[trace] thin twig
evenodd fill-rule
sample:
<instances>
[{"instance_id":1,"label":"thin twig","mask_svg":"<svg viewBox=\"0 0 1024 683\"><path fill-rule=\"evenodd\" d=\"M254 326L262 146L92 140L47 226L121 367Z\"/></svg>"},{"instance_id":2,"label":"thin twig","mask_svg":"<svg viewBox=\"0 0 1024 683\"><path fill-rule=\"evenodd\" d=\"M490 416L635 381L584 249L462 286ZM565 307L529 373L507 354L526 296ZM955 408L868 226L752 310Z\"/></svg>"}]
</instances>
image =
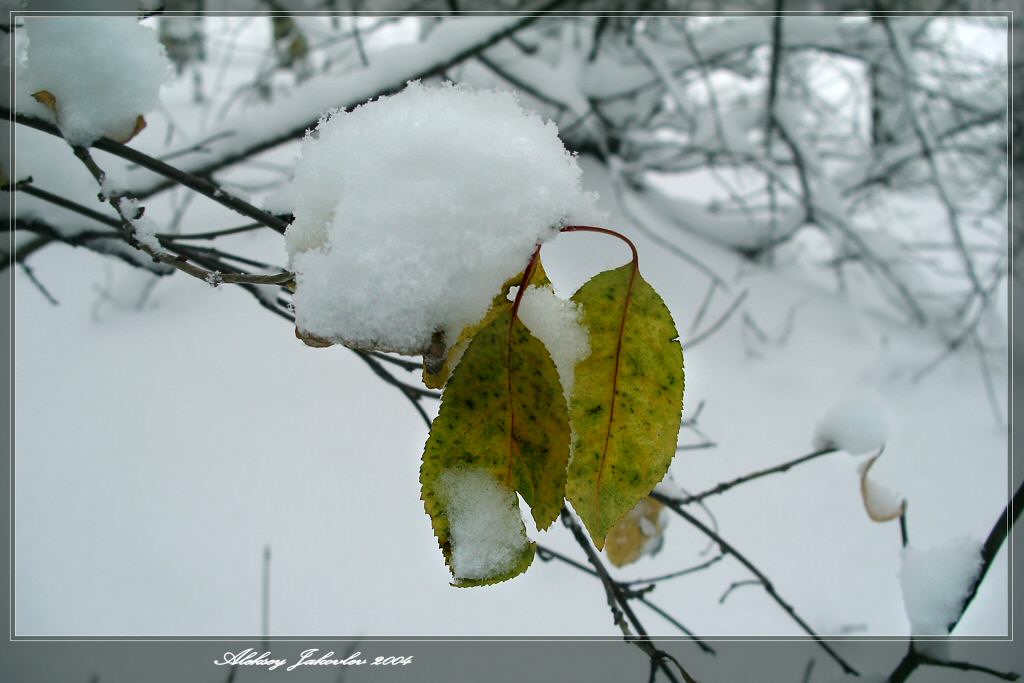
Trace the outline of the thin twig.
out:
<instances>
[{"instance_id":1,"label":"thin twig","mask_svg":"<svg viewBox=\"0 0 1024 683\"><path fill-rule=\"evenodd\" d=\"M761 581L754 579L744 580L732 582L721 595L718 601L722 605L735 589L745 586L752 585L761 585Z\"/></svg>"},{"instance_id":2,"label":"thin twig","mask_svg":"<svg viewBox=\"0 0 1024 683\"><path fill-rule=\"evenodd\" d=\"M162 239L171 241L182 240L211 240L219 237L242 233L262 229L266 227L261 223L255 222L244 225L226 229L195 233L158 233L157 237Z\"/></svg>"},{"instance_id":3,"label":"thin twig","mask_svg":"<svg viewBox=\"0 0 1024 683\"><path fill-rule=\"evenodd\" d=\"M155 261L169 265L189 275L212 284L228 283L265 284L269 285L284 284L293 280L294 274L287 272L265 275L259 275L232 273L223 273L217 270L212 271L193 265L180 256L175 256L161 249L157 249L138 239L134 222L138 217L128 215L124 206L124 197L112 193L107 200L121 218L120 227L123 237L128 244L148 254ZM103 185L105 173L94 160L88 148L76 145L72 150L94 178L98 184Z\"/></svg>"},{"instance_id":4,"label":"thin twig","mask_svg":"<svg viewBox=\"0 0 1024 683\"><path fill-rule=\"evenodd\" d=\"M678 661L653 644L629 603L628 599L622 594L622 590L611 577L579 524L567 509L563 507L561 515L563 524L570 529L574 538L587 555L588 559L602 582L615 624L620 628L625 639L635 645L651 658L652 667L659 667L669 680L677 683L677 679L666 663L666 659L673 661L687 683L696 683ZM636 632L636 637L630 631L630 624Z\"/></svg>"},{"instance_id":5,"label":"thin twig","mask_svg":"<svg viewBox=\"0 0 1024 683\"><path fill-rule=\"evenodd\" d=\"M231 194L205 178L182 171L164 162L125 145L106 138L101 138L92 143L93 147L138 164L176 183L191 189L236 212L260 223L283 234L288 224L273 215ZM63 137L59 129L55 126L39 119L19 113L12 113L8 108L0 106L0 116L12 119L18 123L58 137Z\"/></svg>"},{"instance_id":6,"label":"thin twig","mask_svg":"<svg viewBox=\"0 0 1024 683\"><path fill-rule=\"evenodd\" d=\"M29 280L49 303L54 306L60 305L56 299L41 282L36 276L32 268L22 260L19 261L19 265Z\"/></svg>"},{"instance_id":7,"label":"thin twig","mask_svg":"<svg viewBox=\"0 0 1024 683\"><path fill-rule=\"evenodd\" d=\"M711 496L720 494L734 487L771 474L785 472L791 468L822 456L837 452L837 448L830 447L820 449L773 467L753 472L736 478L730 481L721 483L712 488L700 493L674 501L684 505L699 501Z\"/></svg>"},{"instance_id":8,"label":"thin twig","mask_svg":"<svg viewBox=\"0 0 1024 683\"><path fill-rule=\"evenodd\" d=\"M559 6L565 0L548 0L538 6L528 9L516 21L484 37L480 41L438 61L419 64L413 61L408 64L409 68L384 75L379 88L372 90L362 89L355 92L351 101L339 100L331 104L337 109L350 109L363 102L399 92L409 81L424 80L443 75L448 69L473 57L495 44L512 36ZM193 169L194 174L205 177L211 177L215 172L285 143L300 140L307 130L315 127L320 113L319 109L311 119L299 121L289 128L239 147L221 155L216 155L209 161ZM149 186L139 194L140 198L145 198L169 188L169 182L159 182Z\"/></svg>"},{"instance_id":9,"label":"thin twig","mask_svg":"<svg viewBox=\"0 0 1024 683\"><path fill-rule=\"evenodd\" d=\"M984 673L1003 680L1014 681L1019 679L1019 674L1012 672L1002 672L980 665L967 662L940 660L925 654L915 647L912 640L906 654L888 678L888 683L903 683L909 679L919 666L923 665Z\"/></svg>"},{"instance_id":10,"label":"thin twig","mask_svg":"<svg viewBox=\"0 0 1024 683\"><path fill-rule=\"evenodd\" d=\"M979 303L974 314L964 325L961 331L951 340L946 344L946 348L933 359L923 366L912 375L911 382L916 383L937 367L968 341L987 310L995 291L1002 283L1007 274L1006 269L1000 268L987 288L979 295Z\"/></svg>"},{"instance_id":11,"label":"thin twig","mask_svg":"<svg viewBox=\"0 0 1024 683\"><path fill-rule=\"evenodd\" d=\"M47 191L33 184L31 180L27 182L20 182L16 186L6 185L2 187L3 191L10 191L15 190L34 197L73 212L110 227L121 232L121 223L113 217L84 206L66 198ZM116 236L115 232L110 235Z\"/></svg>"},{"instance_id":12,"label":"thin twig","mask_svg":"<svg viewBox=\"0 0 1024 683\"><path fill-rule=\"evenodd\" d=\"M902 88L905 109L911 114L909 119L919 144L937 194L945 210L954 242L961 257L965 272L976 292L981 294L984 290L973 261L966 247L961 228L958 210L952 201L936 162L934 148L929 134L920 121L909 90ZM914 81L904 48L887 17L881 17L881 22L888 36L894 56L905 81L910 82Z\"/></svg>"},{"instance_id":13,"label":"thin twig","mask_svg":"<svg viewBox=\"0 0 1024 683\"><path fill-rule=\"evenodd\" d=\"M826 207L819 206L816 202L811 187L806 160L799 146L783 121L775 116L775 127L779 134L780 138L790 151L797 173L801 189L798 193L786 183L779 181L779 187L801 200L804 204L807 222L825 222L832 225L879 271L895 290L906 306L912 318L919 324L924 324L927 318L923 310L906 285L895 273L889 263L877 256L859 233L855 230L841 217L835 215ZM774 174L774 169L761 167L767 172Z\"/></svg>"},{"instance_id":14,"label":"thin twig","mask_svg":"<svg viewBox=\"0 0 1024 683\"><path fill-rule=\"evenodd\" d=\"M726 556L723 554L718 554L705 562L677 571L648 578L626 581L628 582L621 582L622 585L629 586L641 584L657 583L682 576L698 572L708 568L718 562Z\"/></svg>"},{"instance_id":15,"label":"thin twig","mask_svg":"<svg viewBox=\"0 0 1024 683\"><path fill-rule=\"evenodd\" d=\"M698 344L709 337L727 322L732 315L738 308L748 295L748 290L743 290L733 301L724 313L710 326L704 331L683 343L684 348L691 349Z\"/></svg>"},{"instance_id":16,"label":"thin twig","mask_svg":"<svg viewBox=\"0 0 1024 683\"><path fill-rule=\"evenodd\" d=\"M645 590L634 591L629 588L639 582L627 582L617 581L616 583L630 599L635 599L641 602L678 628L686 635L692 638L701 649L710 654L715 654L715 651L697 636L660 607L647 598L646 593L654 587L649 585ZM537 557L545 562L556 559L578 570L596 578L600 578L599 574L592 569L554 550L538 544L537 549ZM695 571L695 567L687 571ZM715 560L722 559L720 555ZM688 573L685 571L678 574Z\"/></svg>"},{"instance_id":17,"label":"thin twig","mask_svg":"<svg viewBox=\"0 0 1024 683\"><path fill-rule=\"evenodd\" d=\"M993 378L984 347L975 327L970 334L975 349L980 371L985 389L988 402L997 425L1001 427L1005 427L1006 423L1003 416L1001 406L997 396Z\"/></svg>"},{"instance_id":18,"label":"thin twig","mask_svg":"<svg viewBox=\"0 0 1024 683\"><path fill-rule=\"evenodd\" d=\"M636 599L677 628L686 635L691 638L698 647L707 654L716 655L717 653L712 647L707 644L698 636L659 606L649 601L646 596L640 595Z\"/></svg>"}]
</instances>

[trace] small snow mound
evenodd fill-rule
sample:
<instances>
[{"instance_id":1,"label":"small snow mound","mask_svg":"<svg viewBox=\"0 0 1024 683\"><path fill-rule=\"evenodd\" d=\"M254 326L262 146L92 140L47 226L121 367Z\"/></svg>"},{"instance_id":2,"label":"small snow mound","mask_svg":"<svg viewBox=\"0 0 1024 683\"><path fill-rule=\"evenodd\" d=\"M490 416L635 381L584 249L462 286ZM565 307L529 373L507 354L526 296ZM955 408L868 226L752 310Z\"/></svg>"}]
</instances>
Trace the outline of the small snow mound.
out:
<instances>
[{"instance_id":1,"label":"small snow mound","mask_svg":"<svg viewBox=\"0 0 1024 683\"><path fill-rule=\"evenodd\" d=\"M529 543L515 493L486 472L476 471L447 471L439 478L441 494L446 501L446 514L449 520L452 551L451 558L455 577L459 579L485 579L501 575L513 569Z\"/></svg>"},{"instance_id":2,"label":"small snow mound","mask_svg":"<svg viewBox=\"0 0 1024 683\"><path fill-rule=\"evenodd\" d=\"M818 424L814 437L814 446L819 449L833 447L853 455L863 454L881 448L887 440L889 431L888 423L878 397L869 391L862 390L847 395L834 406Z\"/></svg>"},{"instance_id":3,"label":"small snow mound","mask_svg":"<svg viewBox=\"0 0 1024 683\"><path fill-rule=\"evenodd\" d=\"M981 543L975 539L963 538L950 541L942 545L922 550L911 546L904 548L900 578L906 612L910 622L912 635L946 635L949 624L955 619L967 596L970 585L977 576L981 566Z\"/></svg>"},{"instance_id":4,"label":"small snow mound","mask_svg":"<svg viewBox=\"0 0 1024 683\"><path fill-rule=\"evenodd\" d=\"M297 280L295 300L298 327L305 332L352 346L420 354L429 348L434 331L443 331L450 346L463 327L480 320L503 283L524 269L536 245L557 235L558 228L569 223L601 220L594 207L595 195L581 191L581 169L559 140L556 126L525 110L511 93L454 86L428 87L413 81L399 94L326 116L304 141L292 184L295 219L286 234L286 245Z\"/></svg>"},{"instance_id":5,"label":"small snow mound","mask_svg":"<svg viewBox=\"0 0 1024 683\"><path fill-rule=\"evenodd\" d=\"M171 68L155 30L142 26L133 17L41 16L25 18L25 29L29 41L25 65L21 78L19 109L42 115L47 113L28 97L33 93L46 90L56 98L57 123L68 142L74 145L87 145L104 135L123 140L134 130L137 117L158 107L160 87L171 77Z\"/></svg>"},{"instance_id":6,"label":"small snow mound","mask_svg":"<svg viewBox=\"0 0 1024 683\"><path fill-rule=\"evenodd\" d=\"M157 236L158 226L155 222L144 214L144 209L136 199L124 197L121 201L121 210L134 229L134 235L136 240L150 249L154 252L159 253L163 251L162 246Z\"/></svg>"},{"instance_id":7,"label":"small snow mound","mask_svg":"<svg viewBox=\"0 0 1024 683\"><path fill-rule=\"evenodd\" d=\"M572 394L576 365L590 354L589 333L581 324L582 311L577 303L560 298L550 287L529 286L524 293L518 311L518 316L534 336L545 345L556 367L567 404ZM513 297L516 287L508 296Z\"/></svg>"}]
</instances>

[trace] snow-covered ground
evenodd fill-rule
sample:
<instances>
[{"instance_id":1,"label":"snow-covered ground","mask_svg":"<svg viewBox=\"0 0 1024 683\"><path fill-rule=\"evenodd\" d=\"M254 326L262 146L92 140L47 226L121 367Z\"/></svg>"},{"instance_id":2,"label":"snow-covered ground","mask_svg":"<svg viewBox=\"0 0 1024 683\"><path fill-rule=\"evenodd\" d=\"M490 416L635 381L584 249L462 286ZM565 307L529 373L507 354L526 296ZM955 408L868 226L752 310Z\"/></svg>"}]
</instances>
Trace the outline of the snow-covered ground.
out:
<instances>
[{"instance_id":1,"label":"snow-covered ground","mask_svg":"<svg viewBox=\"0 0 1024 683\"><path fill-rule=\"evenodd\" d=\"M419 464L427 428L401 395L345 348L313 349L300 343L287 323L260 308L249 294L226 285L214 288L182 275L161 279L144 299L151 276L89 251L57 245L34 255L30 265L60 305L52 307L19 269L15 274L15 632L19 635L234 635L260 632L262 549L272 548L270 625L276 635L616 635L599 581L556 561L541 562L513 581L485 588L453 589L420 499ZM702 405L697 425L716 447L679 452L670 471L675 484L691 493L810 452L821 420L850 394L872 394L884 413L888 440L870 478L906 500L909 538L920 562L930 548L985 537L1007 502L1008 431L993 415L975 354L962 350L917 381L913 375L945 348L934 332L914 328L864 301L874 286L853 276L842 294L819 258L820 238L809 228L778 254L774 267L759 266L678 227L629 196L631 214L624 212L606 168L583 156L584 189L597 191L611 226L636 241L643 275L666 300L685 344L687 419ZM769 577L780 594L822 634L907 635L911 631L901 587L902 553L898 522L871 522L861 501L859 469L867 456L838 452L707 499L702 515ZM756 585L744 585L719 600L732 583L752 578L740 564L727 557L700 572L662 583L648 597L699 635L801 635L799 627ZM605 236L563 233L543 248L545 268L563 297L595 273L627 260L623 245ZM661 552L614 573L625 580L658 575L708 561L716 551L698 532L672 516ZM1008 634L1006 556L1002 551L955 634L995 636ZM674 244L723 277L729 289L715 298L702 329L745 290L744 307L715 333L688 348L708 279L659 242ZM268 230L224 239L248 256L283 264L284 238ZM197 231L239 224L232 214L200 197L190 208L183 229ZM75 164L57 141L19 129L19 156ZM286 167L299 149L295 143L261 156L265 168L227 175L237 182L265 181L268 168ZM567 556L586 561L568 531L557 525L533 539ZM174 113L192 97L187 78L164 95L165 110ZM147 216L167 216L183 195L175 191L148 201ZM678 635L673 625L637 604L638 613L653 634ZM137 144L156 149L167 124L155 114ZM994 367L998 403L1006 415L1007 368ZM684 428L679 443L695 445L702 437ZM637 230L631 216L644 216L648 230Z\"/></svg>"},{"instance_id":2,"label":"snow-covered ground","mask_svg":"<svg viewBox=\"0 0 1024 683\"><path fill-rule=\"evenodd\" d=\"M34 258L34 272L61 304L51 307L19 271L15 295L16 627L18 634L235 634L258 632L262 548L272 546L272 632L279 634L613 634L599 583L563 565L538 561L524 576L496 587L454 590L419 500L418 468L426 428L404 400L345 349L307 349L286 323L264 312L247 293L224 286L215 289L179 275L159 282L143 311L130 310L104 298L141 275L91 252L56 246ZM753 342L737 317L686 354L688 413L704 401L698 424L718 448L680 452L670 469L676 483L692 492L811 451L815 427L831 405L854 387L871 387L886 406L891 432L885 454L872 469L873 478L907 498L911 544L925 548L960 536L984 537L1007 501L1007 440L990 413L974 357L958 354L914 385L907 376L942 349L932 337L863 313L838 295L801 283L798 270L757 269L698 239L659 225L664 235L728 275L734 290L749 289L747 309L769 335L782 331L790 306L806 299L784 344ZM758 564L785 597L825 633L908 634L900 588L900 538L896 523L873 524L860 503L858 457L838 453L707 500L722 535ZM717 600L730 583L750 576L727 558L709 570L660 585L650 597L700 634L798 634L798 629L755 585L739 589L721 606ZM613 204L604 171L584 158L585 184L601 193L610 222L637 241L643 274L665 296L685 340L704 285L693 270L634 230ZM591 273L621 263L624 249L600 236L565 234L544 248L545 263L556 285L569 292ZM671 519L662 552L621 572L628 579L664 573L710 558L708 544L678 519ZM1006 634L1006 562L1000 561L989 576L957 634ZM281 258L282 239L269 232L242 238L251 252ZM536 540L573 557L581 557L567 531L557 526ZM671 634L671 625L649 614L651 632Z\"/></svg>"}]
</instances>

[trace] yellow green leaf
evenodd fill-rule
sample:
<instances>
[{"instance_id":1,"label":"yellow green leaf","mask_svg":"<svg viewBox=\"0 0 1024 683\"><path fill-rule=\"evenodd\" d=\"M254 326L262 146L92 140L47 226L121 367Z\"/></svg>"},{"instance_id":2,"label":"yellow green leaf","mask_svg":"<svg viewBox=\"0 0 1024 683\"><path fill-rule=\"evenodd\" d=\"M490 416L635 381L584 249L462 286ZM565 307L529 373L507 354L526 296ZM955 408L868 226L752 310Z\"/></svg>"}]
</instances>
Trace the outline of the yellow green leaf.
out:
<instances>
[{"instance_id":1,"label":"yellow green leaf","mask_svg":"<svg viewBox=\"0 0 1024 683\"><path fill-rule=\"evenodd\" d=\"M621 520L611 529L607 536L605 548L609 561L617 567L623 567L636 561L646 552L654 552L648 549L658 546L664 528L661 517L664 505L653 498L645 497Z\"/></svg>"},{"instance_id":2,"label":"yellow green leaf","mask_svg":"<svg viewBox=\"0 0 1024 683\"><path fill-rule=\"evenodd\" d=\"M47 90L41 90L31 94L34 99L42 104L55 114L57 114L57 104L55 96Z\"/></svg>"},{"instance_id":3,"label":"yellow green leaf","mask_svg":"<svg viewBox=\"0 0 1024 683\"><path fill-rule=\"evenodd\" d=\"M500 291L494 298L488 311L482 319L475 324L466 326L460 333L458 338L445 355L443 339L436 339L436 351L433 344L430 352L424 356L423 382L429 389L442 389L451 374L453 368L457 365L469 343L479 330L499 314L511 308L512 303L508 299L509 292L513 286L517 286L522 282L523 272L504 283ZM538 287L551 285L538 255L534 272L529 283Z\"/></svg>"},{"instance_id":4,"label":"yellow green leaf","mask_svg":"<svg viewBox=\"0 0 1024 683\"><path fill-rule=\"evenodd\" d=\"M589 330L591 354L576 366L575 383L570 406L570 415L573 431L573 457L569 466L566 493L598 548L603 548L607 534L662 479L675 452L682 411L684 380L682 351L671 315L658 293L640 276L635 262L599 274L584 284L571 299L583 307L583 324Z\"/></svg>"},{"instance_id":5,"label":"yellow green leaf","mask_svg":"<svg viewBox=\"0 0 1024 683\"><path fill-rule=\"evenodd\" d=\"M443 393L440 410L432 425L424 453L421 471L422 498L442 551L457 580L456 585L477 585L505 580L525 570L534 555L533 545L486 576L459 577L459 567L453 565L451 504L444 478L473 472L486 474L513 498L517 491L531 508L538 529L546 528L557 518L563 502L569 442L568 417L556 369L546 349L517 318L513 320L511 306L502 308L480 328L469 342Z\"/></svg>"}]
</instances>

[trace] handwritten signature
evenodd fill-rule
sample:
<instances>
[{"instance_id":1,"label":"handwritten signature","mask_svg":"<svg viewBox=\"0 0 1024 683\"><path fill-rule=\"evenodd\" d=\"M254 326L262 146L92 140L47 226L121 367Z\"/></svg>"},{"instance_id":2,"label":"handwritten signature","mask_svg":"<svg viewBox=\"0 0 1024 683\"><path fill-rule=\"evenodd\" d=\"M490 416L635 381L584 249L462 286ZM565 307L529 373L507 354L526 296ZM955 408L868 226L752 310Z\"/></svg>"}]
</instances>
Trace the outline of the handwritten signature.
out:
<instances>
[{"instance_id":1,"label":"handwritten signature","mask_svg":"<svg viewBox=\"0 0 1024 683\"><path fill-rule=\"evenodd\" d=\"M302 666L385 666L408 665L413 662L413 656L390 656L376 657L371 661L358 652L340 658L332 651L321 654L319 649L313 648L302 651L298 660L289 665L287 658L274 657L270 651L261 652L252 647L236 653L226 651L221 658L214 660L214 664L220 666L251 666L264 667L272 671L284 666L288 672Z\"/></svg>"}]
</instances>

